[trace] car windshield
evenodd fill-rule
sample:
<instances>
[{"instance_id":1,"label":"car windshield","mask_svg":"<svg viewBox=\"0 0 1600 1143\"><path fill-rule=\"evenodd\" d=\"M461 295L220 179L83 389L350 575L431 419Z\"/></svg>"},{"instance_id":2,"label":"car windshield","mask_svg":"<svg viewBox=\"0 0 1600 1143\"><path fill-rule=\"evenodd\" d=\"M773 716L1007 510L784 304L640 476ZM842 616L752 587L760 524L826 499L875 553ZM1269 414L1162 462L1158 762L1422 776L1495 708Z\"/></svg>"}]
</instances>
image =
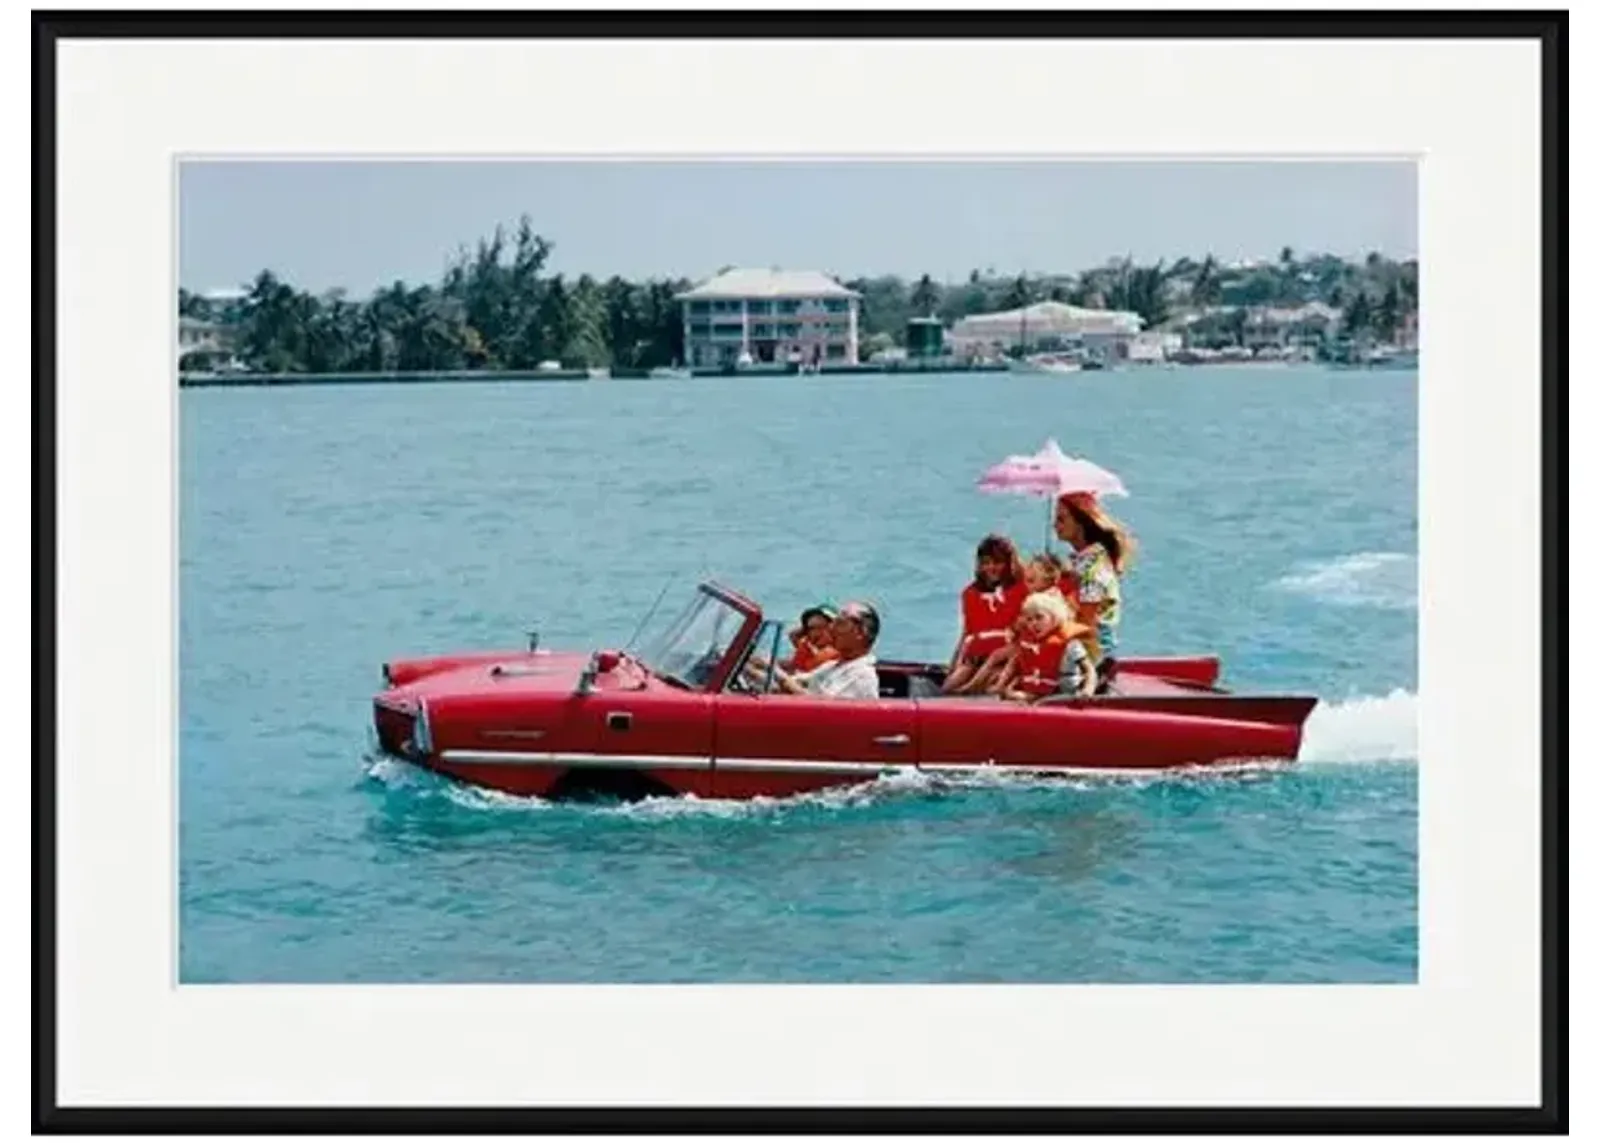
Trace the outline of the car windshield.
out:
<instances>
[{"instance_id":1,"label":"car windshield","mask_svg":"<svg viewBox=\"0 0 1600 1143\"><path fill-rule=\"evenodd\" d=\"M732 605L702 589L698 591L688 606L670 622L645 636L634 656L656 675L691 689L704 690L746 621L746 616Z\"/></svg>"}]
</instances>

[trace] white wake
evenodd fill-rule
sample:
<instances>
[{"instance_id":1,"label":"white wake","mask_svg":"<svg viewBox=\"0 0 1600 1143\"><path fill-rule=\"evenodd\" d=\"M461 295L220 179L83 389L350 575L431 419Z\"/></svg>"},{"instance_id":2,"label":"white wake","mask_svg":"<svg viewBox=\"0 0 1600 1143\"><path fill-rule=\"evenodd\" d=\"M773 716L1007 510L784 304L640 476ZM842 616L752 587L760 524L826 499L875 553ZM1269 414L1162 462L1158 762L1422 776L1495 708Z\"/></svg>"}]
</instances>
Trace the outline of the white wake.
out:
<instances>
[{"instance_id":1,"label":"white wake","mask_svg":"<svg viewBox=\"0 0 1600 1143\"><path fill-rule=\"evenodd\" d=\"M1409 691L1397 689L1384 696L1361 696L1342 701L1318 703L1306 723L1300 756L1303 761L1313 763L1331 763L1413 761L1417 758L1417 697Z\"/></svg>"},{"instance_id":2,"label":"white wake","mask_svg":"<svg viewBox=\"0 0 1600 1143\"><path fill-rule=\"evenodd\" d=\"M1417 558L1411 554L1396 552L1359 552L1302 565L1275 582L1276 588L1309 597L1324 603L1343 606L1364 606L1388 609L1414 609L1417 605Z\"/></svg>"}]
</instances>

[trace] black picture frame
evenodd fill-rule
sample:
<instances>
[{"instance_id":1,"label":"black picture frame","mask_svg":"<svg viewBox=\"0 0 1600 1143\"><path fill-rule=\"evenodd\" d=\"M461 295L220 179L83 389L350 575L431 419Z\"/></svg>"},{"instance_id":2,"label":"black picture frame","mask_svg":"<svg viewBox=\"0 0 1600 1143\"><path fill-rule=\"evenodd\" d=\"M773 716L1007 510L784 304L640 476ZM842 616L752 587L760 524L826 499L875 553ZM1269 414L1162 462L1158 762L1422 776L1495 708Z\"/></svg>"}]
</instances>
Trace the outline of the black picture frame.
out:
<instances>
[{"instance_id":1,"label":"black picture frame","mask_svg":"<svg viewBox=\"0 0 1600 1143\"><path fill-rule=\"evenodd\" d=\"M1160 13L970 12L566 13L454 12L367 13L35 12L32 17L33 361L33 883L32 1128L40 1134L339 1133L868 1133L873 1134L1208 1133L1566 1133L1568 1120L1567 487L1568 483L1567 164L1568 45L1566 12L1164 12ZM1541 1089L1539 1104L1529 1106L1336 1108L896 1107L501 1108L73 1107L57 1100L56 653L56 50L73 39L220 38L805 38L851 38L1514 39L1537 41L1541 50L1542 310L1541 382L1542 476L1541 630L1542 636Z\"/></svg>"}]
</instances>

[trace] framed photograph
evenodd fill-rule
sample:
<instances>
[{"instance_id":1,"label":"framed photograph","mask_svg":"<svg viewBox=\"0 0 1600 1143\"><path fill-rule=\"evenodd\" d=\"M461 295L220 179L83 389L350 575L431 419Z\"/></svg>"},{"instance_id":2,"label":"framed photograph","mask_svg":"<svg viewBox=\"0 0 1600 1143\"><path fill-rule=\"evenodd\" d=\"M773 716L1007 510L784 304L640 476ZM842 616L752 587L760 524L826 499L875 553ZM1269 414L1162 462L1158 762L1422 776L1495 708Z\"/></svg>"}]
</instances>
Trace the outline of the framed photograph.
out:
<instances>
[{"instance_id":1,"label":"framed photograph","mask_svg":"<svg viewBox=\"0 0 1600 1143\"><path fill-rule=\"evenodd\" d=\"M1566 1127L1566 16L666 14L35 15L35 1130L45 1132L1141 1132L1564 1131ZM1540 618L1502 614L1483 589L1514 579Z\"/></svg>"}]
</instances>

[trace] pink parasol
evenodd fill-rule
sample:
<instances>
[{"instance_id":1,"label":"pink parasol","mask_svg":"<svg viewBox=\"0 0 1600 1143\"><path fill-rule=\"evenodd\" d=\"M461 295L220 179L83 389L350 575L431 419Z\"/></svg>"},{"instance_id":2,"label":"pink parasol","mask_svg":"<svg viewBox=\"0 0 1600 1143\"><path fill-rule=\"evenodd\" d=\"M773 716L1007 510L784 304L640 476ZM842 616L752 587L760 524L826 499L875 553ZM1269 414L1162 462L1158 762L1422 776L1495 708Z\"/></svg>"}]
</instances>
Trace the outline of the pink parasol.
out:
<instances>
[{"instance_id":1,"label":"pink parasol","mask_svg":"<svg viewBox=\"0 0 1600 1143\"><path fill-rule=\"evenodd\" d=\"M1091 461L1064 454L1054 439L1049 439L1038 453L1012 456L986 470L976 484L980 491L999 494L1017 494L1044 497L1051 504L1050 518L1053 522L1054 502L1062 495L1127 496L1128 492L1118 476ZM1051 536L1051 525L1047 523L1046 548Z\"/></svg>"},{"instance_id":2,"label":"pink parasol","mask_svg":"<svg viewBox=\"0 0 1600 1143\"><path fill-rule=\"evenodd\" d=\"M1086 459L1073 457L1063 453L1054 439L1050 439L1038 453L1025 456L1012 456L986 470L977 483L981 491L993 493L1012 493L1047 497L1053 500L1063 495L1078 494L1128 496L1127 492L1117 475Z\"/></svg>"}]
</instances>

